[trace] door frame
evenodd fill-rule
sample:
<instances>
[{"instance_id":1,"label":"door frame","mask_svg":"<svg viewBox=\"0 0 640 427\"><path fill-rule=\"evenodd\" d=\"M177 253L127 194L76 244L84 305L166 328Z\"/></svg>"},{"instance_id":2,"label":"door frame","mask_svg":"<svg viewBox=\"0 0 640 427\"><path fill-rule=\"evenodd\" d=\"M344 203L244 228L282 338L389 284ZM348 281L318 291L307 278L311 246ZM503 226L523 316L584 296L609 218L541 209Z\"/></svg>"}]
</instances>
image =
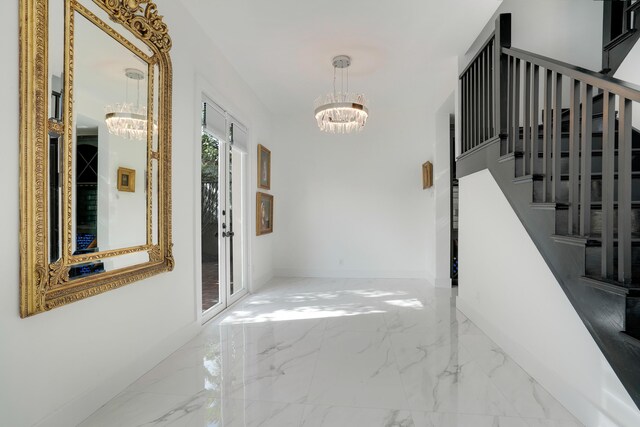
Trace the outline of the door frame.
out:
<instances>
[{"instance_id":1,"label":"door frame","mask_svg":"<svg viewBox=\"0 0 640 427\"><path fill-rule=\"evenodd\" d=\"M244 261L243 268L244 286L242 290L229 296L229 288L226 284L226 267L220 270L225 272L220 274L220 286L224 288L224 292L219 292L219 303L203 313L202 308L202 272L201 253L202 249L201 234L201 199L199 195L195 197L194 212L194 257L195 309L196 319L203 324L213 319L249 293L251 278L251 269L249 269L251 240L248 235L250 231L248 214L250 210L248 203L250 160L249 152L243 152L243 159L244 169L242 175L242 183L243 223L242 228L244 240L244 247L243 251ZM203 102L207 101L219 105L210 94L214 91L209 90L210 86L198 75L196 87L196 114L194 114L194 162L193 187L197 194L201 191L201 151L202 119L200 114ZM226 262L226 249L223 253L223 247L224 240L218 239L220 258L224 253ZM227 174L226 165L227 159L221 167L220 174ZM231 145L225 141L220 141L221 146L225 146L225 153L229 152L226 147ZM228 190L224 188L224 194L219 193L219 197L224 197L226 201ZM221 205L219 202L219 218Z\"/></svg>"}]
</instances>

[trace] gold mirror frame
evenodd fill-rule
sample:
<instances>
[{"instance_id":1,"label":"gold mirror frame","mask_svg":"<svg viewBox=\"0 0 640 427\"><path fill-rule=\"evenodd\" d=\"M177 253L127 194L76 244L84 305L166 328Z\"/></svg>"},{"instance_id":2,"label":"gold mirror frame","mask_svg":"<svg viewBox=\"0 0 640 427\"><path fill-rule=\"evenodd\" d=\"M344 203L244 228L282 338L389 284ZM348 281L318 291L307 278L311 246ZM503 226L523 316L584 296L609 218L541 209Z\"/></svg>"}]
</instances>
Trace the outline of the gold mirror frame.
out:
<instances>
[{"instance_id":1,"label":"gold mirror frame","mask_svg":"<svg viewBox=\"0 0 640 427\"><path fill-rule=\"evenodd\" d=\"M133 52L139 51L130 41L94 15L77 0L20 0L20 257L21 282L20 315L26 317L125 285L173 269L171 221L171 122L172 67L169 54L171 43L167 27L152 0L91 0L109 15L112 21L120 24L152 50L150 69L158 64L158 146L155 152L148 143L147 163L156 158L158 164L157 195L158 206L152 206L153 193L147 190L147 245L80 255L71 255L72 170L73 152L71 137L73 98L73 62L74 12L79 12ZM49 89L48 84L48 67L49 1L65 1L65 64L63 118L61 123L48 118ZM49 263L48 231L48 137L50 131L62 136L61 258L53 263ZM148 262L80 278L69 281L69 271L73 264L144 251L150 255ZM152 243L152 211L157 208L157 244ZM153 96L149 97L149 110L153 111ZM149 88L153 85L153 79L149 76Z\"/></svg>"}]
</instances>

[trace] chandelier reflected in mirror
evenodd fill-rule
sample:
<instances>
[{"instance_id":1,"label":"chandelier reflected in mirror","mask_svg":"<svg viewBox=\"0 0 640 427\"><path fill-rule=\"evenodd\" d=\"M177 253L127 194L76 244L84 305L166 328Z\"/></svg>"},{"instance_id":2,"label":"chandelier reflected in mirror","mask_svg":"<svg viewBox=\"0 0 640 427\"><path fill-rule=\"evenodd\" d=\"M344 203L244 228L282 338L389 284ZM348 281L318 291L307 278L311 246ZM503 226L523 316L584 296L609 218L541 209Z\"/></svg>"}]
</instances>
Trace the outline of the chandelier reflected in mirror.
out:
<instances>
[{"instance_id":1,"label":"chandelier reflected in mirror","mask_svg":"<svg viewBox=\"0 0 640 427\"><path fill-rule=\"evenodd\" d=\"M137 94L136 103L131 103L126 98L125 102L106 106L105 109L105 119L109 133L126 139L143 141L147 140L147 132L148 127L147 108L140 105L140 82L145 79L145 73L139 70L130 68L125 70L125 76L128 78L126 90L128 99L128 80L135 80L137 83Z\"/></svg>"},{"instance_id":2,"label":"chandelier reflected in mirror","mask_svg":"<svg viewBox=\"0 0 640 427\"><path fill-rule=\"evenodd\" d=\"M348 133L361 131L365 126L368 116L368 111L364 94L352 93L349 92L349 81L348 68L351 64L351 59L349 56L342 55L334 57L332 62L334 69L333 92L315 99L315 116L320 130L331 133ZM340 69L341 81L340 92L336 88L336 78L338 69ZM345 88L345 69L346 71L346 91Z\"/></svg>"}]
</instances>

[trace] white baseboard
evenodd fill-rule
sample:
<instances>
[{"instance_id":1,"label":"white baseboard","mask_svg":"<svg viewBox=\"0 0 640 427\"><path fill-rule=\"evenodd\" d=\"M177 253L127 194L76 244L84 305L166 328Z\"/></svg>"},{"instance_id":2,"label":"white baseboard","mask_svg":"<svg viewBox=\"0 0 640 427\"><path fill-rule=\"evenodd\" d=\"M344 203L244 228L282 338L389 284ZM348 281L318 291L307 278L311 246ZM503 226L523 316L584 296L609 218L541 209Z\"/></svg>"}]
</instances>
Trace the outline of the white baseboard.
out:
<instances>
[{"instance_id":1,"label":"white baseboard","mask_svg":"<svg viewBox=\"0 0 640 427\"><path fill-rule=\"evenodd\" d=\"M425 279L433 284L433 277L425 270L412 271L410 270L334 270L310 269L290 268L279 268L274 271L276 277L300 277L323 278L354 278L377 279Z\"/></svg>"},{"instance_id":2,"label":"white baseboard","mask_svg":"<svg viewBox=\"0 0 640 427\"><path fill-rule=\"evenodd\" d=\"M145 354L126 367L122 369L114 376L106 380L102 384L91 391L78 396L53 413L49 415L34 426L39 427L65 427L77 425L135 381L179 348L196 336L201 330L201 325L197 322L193 322L175 333L157 345L148 349Z\"/></svg>"},{"instance_id":3,"label":"white baseboard","mask_svg":"<svg viewBox=\"0 0 640 427\"><path fill-rule=\"evenodd\" d=\"M630 408L614 399L607 399L607 402L593 402L571 384L567 383L553 368L545 365L533 354L502 332L499 326L493 324L489 321L470 304L458 297L456 301L457 308L484 332L530 375L537 381L555 398L587 427L608 427L637 426L638 415ZM616 414L617 420L613 420L600 409L598 405L607 405L609 414ZM561 349L550 349L550 351L561 351Z\"/></svg>"},{"instance_id":4,"label":"white baseboard","mask_svg":"<svg viewBox=\"0 0 640 427\"><path fill-rule=\"evenodd\" d=\"M254 293L274 278L274 274L273 271L271 271L263 275L253 277L252 282L250 289L250 293Z\"/></svg>"}]
</instances>

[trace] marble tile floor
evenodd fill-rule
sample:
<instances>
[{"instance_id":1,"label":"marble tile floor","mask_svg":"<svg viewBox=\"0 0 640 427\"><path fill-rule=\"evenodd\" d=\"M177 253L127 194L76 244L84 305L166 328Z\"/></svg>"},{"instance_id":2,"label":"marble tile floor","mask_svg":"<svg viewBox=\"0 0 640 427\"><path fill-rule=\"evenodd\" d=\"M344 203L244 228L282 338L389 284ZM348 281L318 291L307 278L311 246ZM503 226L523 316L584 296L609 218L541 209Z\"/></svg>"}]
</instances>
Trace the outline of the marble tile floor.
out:
<instances>
[{"instance_id":1,"label":"marble tile floor","mask_svg":"<svg viewBox=\"0 0 640 427\"><path fill-rule=\"evenodd\" d=\"M82 423L82 427L115 426L174 426L191 427L246 426L277 427L297 426L480 427L575 427L581 425L570 413L487 337L455 307L455 298L450 290L434 289L427 282L417 280L311 279L276 279L257 293L249 296L203 328L203 332L136 381Z\"/></svg>"}]
</instances>

